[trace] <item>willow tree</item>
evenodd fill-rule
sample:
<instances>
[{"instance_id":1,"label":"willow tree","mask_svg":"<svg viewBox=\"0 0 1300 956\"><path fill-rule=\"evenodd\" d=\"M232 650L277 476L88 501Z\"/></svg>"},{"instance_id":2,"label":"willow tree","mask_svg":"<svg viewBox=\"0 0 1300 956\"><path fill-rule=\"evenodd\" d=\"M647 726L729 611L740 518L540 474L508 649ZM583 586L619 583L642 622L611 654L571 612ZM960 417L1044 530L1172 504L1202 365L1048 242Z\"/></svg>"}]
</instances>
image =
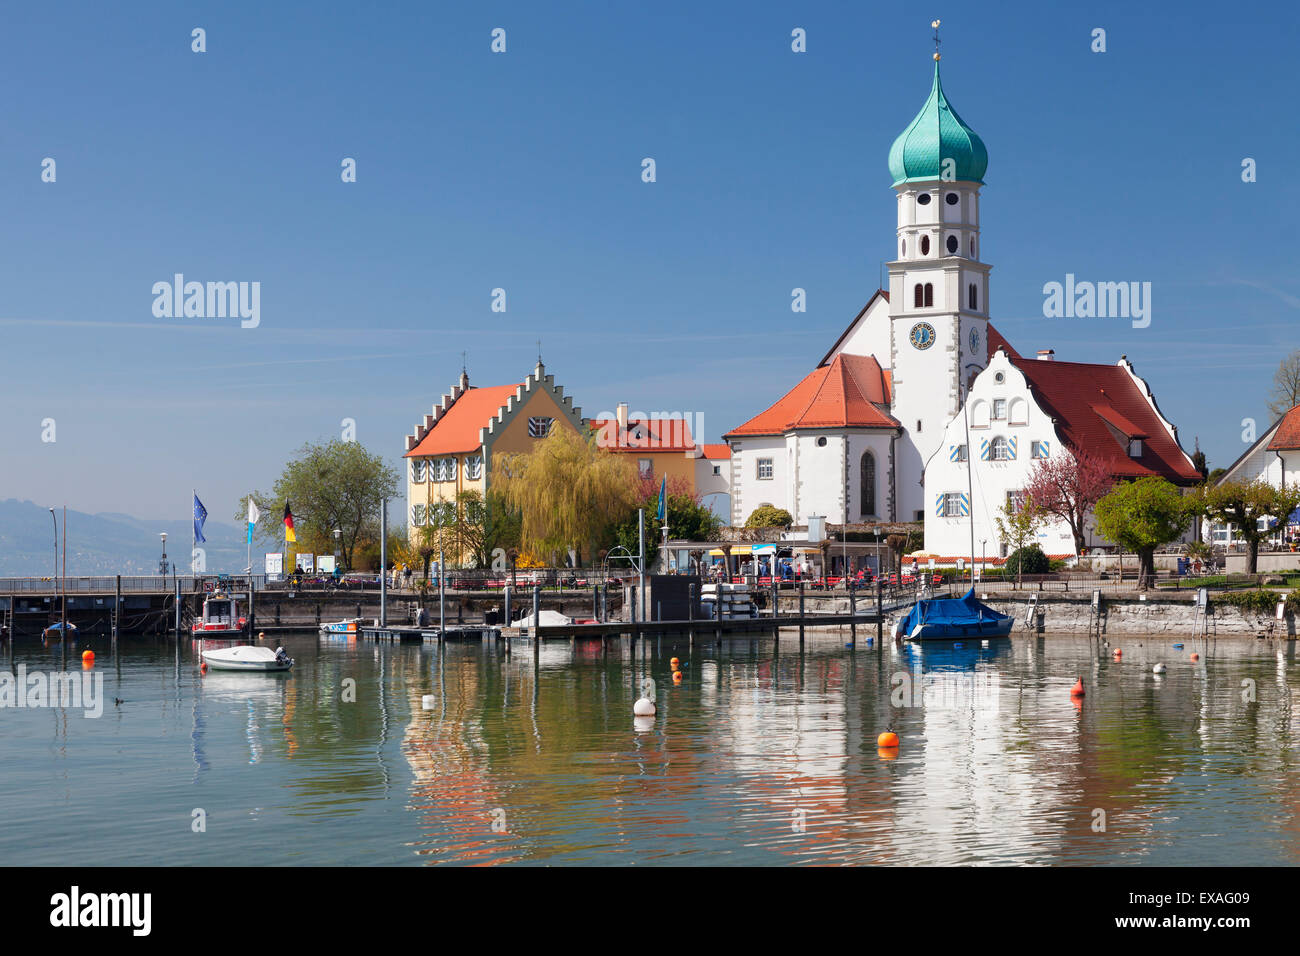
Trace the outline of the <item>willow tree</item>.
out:
<instances>
[{"instance_id":1,"label":"willow tree","mask_svg":"<svg viewBox=\"0 0 1300 956\"><path fill-rule=\"evenodd\" d=\"M574 549L580 555L593 553L636 504L637 475L632 461L598 446L596 435L581 435L570 429L556 427L529 452L494 457L491 482L505 504L520 515L519 541L521 550L542 559Z\"/></svg>"}]
</instances>

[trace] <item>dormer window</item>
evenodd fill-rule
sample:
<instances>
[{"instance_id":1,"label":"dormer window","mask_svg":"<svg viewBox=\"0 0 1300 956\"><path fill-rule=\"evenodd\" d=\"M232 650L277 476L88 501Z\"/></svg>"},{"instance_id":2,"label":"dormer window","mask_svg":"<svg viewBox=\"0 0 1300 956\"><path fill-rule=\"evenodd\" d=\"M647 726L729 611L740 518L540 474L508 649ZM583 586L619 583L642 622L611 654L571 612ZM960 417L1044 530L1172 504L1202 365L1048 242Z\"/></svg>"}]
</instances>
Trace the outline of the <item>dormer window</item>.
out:
<instances>
[{"instance_id":1,"label":"dormer window","mask_svg":"<svg viewBox=\"0 0 1300 956\"><path fill-rule=\"evenodd\" d=\"M1143 453L1143 439L1130 439L1128 443L1128 453L1131 458L1140 458Z\"/></svg>"}]
</instances>

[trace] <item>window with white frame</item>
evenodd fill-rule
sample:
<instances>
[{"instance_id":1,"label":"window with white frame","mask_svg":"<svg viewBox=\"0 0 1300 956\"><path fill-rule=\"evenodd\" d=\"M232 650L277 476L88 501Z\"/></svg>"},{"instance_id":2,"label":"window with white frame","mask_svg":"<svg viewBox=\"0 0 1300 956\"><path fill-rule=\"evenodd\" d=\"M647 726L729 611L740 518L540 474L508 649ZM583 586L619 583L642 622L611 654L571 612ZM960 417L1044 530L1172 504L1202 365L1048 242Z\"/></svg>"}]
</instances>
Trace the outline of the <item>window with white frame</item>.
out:
<instances>
[{"instance_id":1,"label":"window with white frame","mask_svg":"<svg viewBox=\"0 0 1300 956\"><path fill-rule=\"evenodd\" d=\"M967 461L969 456L968 447L965 443L956 446L950 458L951 461L959 462L963 462Z\"/></svg>"},{"instance_id":2,"label":"window with white frame","mask_svg":"<svg viewBox=\"0 0 1300 956\"><path fill-rule=\"evenodd\" d=\"M992 403L992 418L995 420L1005 420L1007 417L1007 403L1006 399L994 399Z\"/></svg>"},{"instance_id":3,"label":"window with white frame","mask_svg":"<svg viewBox=\"0 0 1300 956\"><path fill-rule=\"evenodd\" d=\"M426 520L426 509L424 504L413 504L411 508L411 520L413 525L418 527L424 525Z\"/></svg>"},{"instance_id":4,"label":"window with white frame","mask_svg":"<svg viewBox=\"0 0 1300 956\"><path fill-rule=\"evenodd\" d=\"M438 459L438 465L436 481L443 482L448 482L455 481L456 477L457 460L453 457Z\"/></svg>"},{"instance_id":5,"label":"window with white frame","mask_svg":"<svg viewBox=\"0 0 1300 956\"><path fill-rule=\"evenodd\" d=\"M1038 459L1044 459L1049 457L1049 447L1047 442L1041 441L1033 441L1031 444L1031 458Z\"/></svg>"},{"instance_id":6,"label":"window with white frame","mask_svg":"<svg viewBox=\"0 0 1300 956\"><path fill-rule=\"evenodd\" d=\"M465 458L465 476L467 480L479 480L482 476L482 470L483 460L481 455L472 455Z\"/></svg>"},{"instance_id":7,"label":"window with white frame","mask_svg":"<svg viewBox=\"0 0 1300 956\"><path fill-rule=\"evenodd\" d=\"M715 465L712 468L712 474L715 476L721 476L721 466Z\"/></svg>"},{"instance_id":8,"label":"window with white frame","mask_svg":"<svg viewBox=\"0 0 1300 956\"><path fill-rule=\"evenodd\" d=\"M1023 510L1026 497L1023 489L1010 491L1006 492L1006 500L1008 511L1013 514L1018 514Z\"/></svg>"},{"instance_id":9,"label":"window with white frame","mask_svg":"<svg viewBox=\"0 0 1300 956\"><path fill-rule=\"evenodd\" d=\"M756 464L756 478L763 480L772 479L774 474L773 458L758 458Z\"/></svg>"},{"instance_id":10,"label":"window with white frame","mask_svg":"<svg viewBox=\"0 0 1300 956\"><path fill-rule=\"evenodd\" d=\"M947 493L944 495L943 508L943 517L959 517L963 516L962 502L962 497L960 493Z\"/></svg>"},{"instance_id":11,"label":"window with white frame","mask_svg":"<svg viewBox=\"0 0 1300 956\"><path fill-rule=\"evenodd\" d=\"M412 482L417 483L423 483L426 479L426 461L423 459L412 459L410 464L411 478Z\"/></svg>"},{"instance_id":12,"label":"window with white frame","mask_svg":"<svg viewBox=\"0 0 1300 956\"><path fill-rule=\"evenodd\" d=\"M1006 437L998 436L993 439L990 445L990 460L995 461L1005 461L1010 460L1009 447Z\"/></svg>"},{"instance_id":13,"label":"window with white frame","mask_svg":"<svg viewBox=\"0 0 1300 956\"><path fill-rule=\"evenodd\" d=\"M548 435L555 419L549 417L535 416L528 419L528 427L530 437L537 438L543 438Z\"/></svg>"}]
</instances>

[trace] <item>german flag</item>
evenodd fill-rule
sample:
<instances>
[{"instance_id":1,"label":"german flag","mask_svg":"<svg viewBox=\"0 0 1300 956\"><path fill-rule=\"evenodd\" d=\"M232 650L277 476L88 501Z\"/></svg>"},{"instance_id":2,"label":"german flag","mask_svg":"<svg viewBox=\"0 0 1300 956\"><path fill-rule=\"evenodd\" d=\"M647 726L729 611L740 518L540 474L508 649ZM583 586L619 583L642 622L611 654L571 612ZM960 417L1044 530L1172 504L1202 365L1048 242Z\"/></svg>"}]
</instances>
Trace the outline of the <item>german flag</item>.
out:
<instances>
[{"instance_id":1,"label":"german flag","mask_svg":"<svg viewBox=\"0 0 1300 956\"><path fill-rule=\"evenodd\" d=\"M288 543L296 543L296 537L294 529L294 519L288 502L286 502L283 519L285 527L285 541Z\"/></svg>"}]
</instances>

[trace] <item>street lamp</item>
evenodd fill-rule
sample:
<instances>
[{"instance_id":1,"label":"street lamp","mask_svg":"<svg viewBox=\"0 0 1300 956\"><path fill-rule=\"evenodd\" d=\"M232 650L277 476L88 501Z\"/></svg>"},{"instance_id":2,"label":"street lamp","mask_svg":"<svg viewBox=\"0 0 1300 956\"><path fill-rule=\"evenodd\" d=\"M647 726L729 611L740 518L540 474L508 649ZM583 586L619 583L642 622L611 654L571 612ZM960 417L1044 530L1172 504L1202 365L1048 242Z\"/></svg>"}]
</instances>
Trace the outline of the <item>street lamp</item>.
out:
<instances>
[{"instance_id":1,"label":"street lamp","mask_svg":"<svg viewBox=\"0 0 1300 956\"><path fill-rule=\"evenodd\" d=\"M335 566L337 570L339 568L341 556L340 541L342 533L341 529L335 528L333 531L333 535L335 539Z\"/></svg>"},{"instance_id":2,"label":"street lamp","mask_svg":"<svg viewBox=\"0 0 1300 956\"><path fill-rule=\"evenodd\" d=\"M159 573L165 578L168 572L166 549L166 544L167 532L161 532L160 536L162 544L162 555L160 560Z\"/></svg>"}]
</instances>

